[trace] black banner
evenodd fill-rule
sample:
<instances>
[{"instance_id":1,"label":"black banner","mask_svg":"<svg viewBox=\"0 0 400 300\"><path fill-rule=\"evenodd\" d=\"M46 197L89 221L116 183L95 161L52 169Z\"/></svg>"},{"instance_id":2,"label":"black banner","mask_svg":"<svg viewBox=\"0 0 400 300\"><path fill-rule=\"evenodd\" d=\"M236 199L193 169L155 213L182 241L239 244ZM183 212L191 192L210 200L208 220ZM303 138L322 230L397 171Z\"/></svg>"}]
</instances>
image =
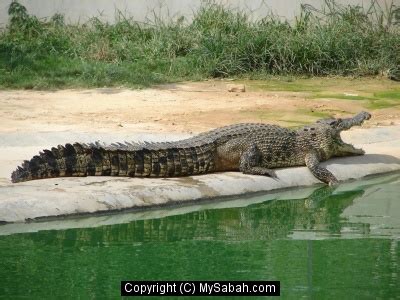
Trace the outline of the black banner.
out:
<instances>
[{"instance_id":1,"label":"black banner","mask_svg":"<svg viewBox=\"0 0 400 300\"><path fill-rule=\"evenodd\" d=\"M280 281L121 281L121 296L205 296L280 296Z\"/></svg>"}]
</instances>

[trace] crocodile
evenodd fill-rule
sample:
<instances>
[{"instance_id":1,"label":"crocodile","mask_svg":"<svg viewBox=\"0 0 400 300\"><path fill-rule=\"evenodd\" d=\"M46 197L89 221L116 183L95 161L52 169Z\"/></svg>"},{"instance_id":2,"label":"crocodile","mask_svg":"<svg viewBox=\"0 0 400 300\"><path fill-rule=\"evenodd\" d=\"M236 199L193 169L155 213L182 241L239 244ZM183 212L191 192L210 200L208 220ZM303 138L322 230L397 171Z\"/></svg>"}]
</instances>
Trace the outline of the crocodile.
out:
<instances>
[{"instance_id":1,"label":"crocodile","mask_svg":"<svg viewBox=\"0 0 400 300\"><path fill-rule=\"evenodd\" d=\"M324 119L295 130L270 124L254 123L236 124L218 128L189 138L174 142L134 143L129 142L106 145L98 142L89 144L78 143L62 145L41 152L30 160L26 160L12 173L11 178L14 183L30 180L46 178L77 176L100 176L155 177L173 177L197 175L215 172L234 171L240 171L245 174L270 176L276 179L276 175L273 169L298 166L306 166L317 179L330 185L338 183L337 178L328 170L319 163L333 157L363 155L364 151L342 141L340 135L341 131L349 129L353 126L359 126L372 116L367 112L362 112L350 118Z\"/></svg>"}]
</instances>

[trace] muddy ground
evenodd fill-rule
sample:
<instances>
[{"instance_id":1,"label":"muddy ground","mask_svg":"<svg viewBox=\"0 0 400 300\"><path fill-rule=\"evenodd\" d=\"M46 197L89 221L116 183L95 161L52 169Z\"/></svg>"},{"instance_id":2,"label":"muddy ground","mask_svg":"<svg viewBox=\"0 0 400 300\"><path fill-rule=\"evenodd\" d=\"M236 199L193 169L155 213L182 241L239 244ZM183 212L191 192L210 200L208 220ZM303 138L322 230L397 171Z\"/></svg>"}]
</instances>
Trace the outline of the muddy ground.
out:
<instances>
[{"instance_id":1,"label":"muddy ground","mask_svg":"<svg viewBox=\"0 0 400 300\"><path fill-rule=\"evenodd\" d=\"M67 131L65 130L92 132L169 132L192 134L220 126L241 122L264 122L293 127L312 122L323 117L351 115L362 110L370 111L374 118L364 126L389 125L400 124L400 84L383 79L341 79L318 79L251 81L212 81L183 83L156 87L142 90L114 89L105 88L89 90L62 90L58 91L6 90L0 91L0 132L22 132L33 133L39 131ZM245 84L246 92L228 92L228 84Z\"/></svg>"}]
</instances>

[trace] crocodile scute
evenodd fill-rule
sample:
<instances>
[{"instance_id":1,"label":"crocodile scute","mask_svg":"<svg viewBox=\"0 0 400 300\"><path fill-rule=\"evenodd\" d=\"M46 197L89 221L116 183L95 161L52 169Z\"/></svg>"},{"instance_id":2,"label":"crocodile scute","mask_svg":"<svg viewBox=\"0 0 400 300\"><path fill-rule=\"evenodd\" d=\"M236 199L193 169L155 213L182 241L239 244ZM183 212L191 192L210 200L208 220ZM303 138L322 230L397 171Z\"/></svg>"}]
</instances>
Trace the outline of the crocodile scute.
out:
<instances>
[{"instance_id":1,"label":"crocodile scute","mask_svg":"<svg viewBox=\"0 0 400 300\"><path fill-rule=\"evenodd\" d=\"M44 150L30 160L26 160L12 173L11 178L13 183L31 180L58 177L109 176L144 177L173 177L197 175L216 172L233 171L240 171L246 174L270 176L275 177L274 168L301 166L306 165L315 177L328 184L336 184L337 178L319 163L332 157L358 155L363 155L364 151L342 141L340 137L340 132L361 124L372 116L366 112L362 112L351 118L343 119L327 119L318 121L314 124L305 126L296 130L285 128L275 125L256 123L236 124L218 128L181 141L154 143L119 143L107 145L98 142L89 144L78 143L62 145Z\"/></svg>"}]
</instances>

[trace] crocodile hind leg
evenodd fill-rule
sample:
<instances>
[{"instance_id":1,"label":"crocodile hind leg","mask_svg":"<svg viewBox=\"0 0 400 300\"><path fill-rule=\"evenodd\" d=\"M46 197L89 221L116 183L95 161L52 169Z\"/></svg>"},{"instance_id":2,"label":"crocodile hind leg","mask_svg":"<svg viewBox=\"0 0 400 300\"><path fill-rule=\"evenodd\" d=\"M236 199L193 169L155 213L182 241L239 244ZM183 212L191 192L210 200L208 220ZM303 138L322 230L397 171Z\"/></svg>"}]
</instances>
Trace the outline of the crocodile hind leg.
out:
<instances>
[{"instance_id":1,"label":"crocodile hind leg","mask_svg":"<svg viewBox=\"0 0 400 300\"><path fill-rule=\"evenodd\" d=\"M277 177L274 171L270 169L260 166L261 162L261 154L256 145L254 144L250 146L250 148L243 153L240 159L239 166L239 170L245 174L260 175L268 176L271 177L275 178Z\"/></svg>"},{"instance_id":2,"label":"crocodile hind leg","mask_svg":"<svg viewBox=\"0 0 400 300\"><path fill-rule=\"evenodd\" d=\"M330 185L334 185L338 183L338 181L334 175L331 172L325 168L319 165L320 162L316 153L314 152L309 152L305 157L305 163L306 165L314 176L321 181Z\"/></svg>"}]
</instances>

